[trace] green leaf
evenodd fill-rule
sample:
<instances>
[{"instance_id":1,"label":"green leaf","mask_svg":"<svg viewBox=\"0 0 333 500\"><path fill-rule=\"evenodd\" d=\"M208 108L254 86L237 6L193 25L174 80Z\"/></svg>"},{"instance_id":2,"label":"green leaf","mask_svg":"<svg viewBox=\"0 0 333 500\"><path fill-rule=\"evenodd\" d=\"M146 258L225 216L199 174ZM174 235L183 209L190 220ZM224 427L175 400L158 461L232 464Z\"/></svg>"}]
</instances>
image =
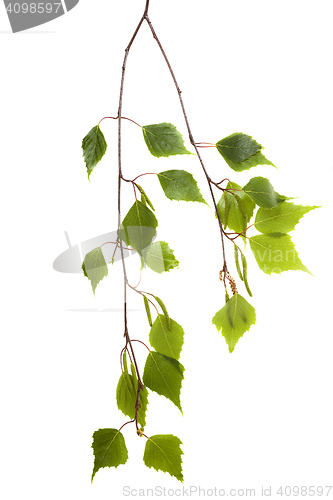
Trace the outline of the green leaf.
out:
<instances>
[{"instance_id":1,"label":"green leaf","mask_svg":"<svg viewBox=\"0 0 333 500\"><path fill-rule=\"evenodd\" d=\"M92 171L99 161L101 160L105 153L107 148L107 144L104 136L99 126L99 124L91 129L89 133L85 136L82 142L83 155L85 161L88 174L88 180Z\"/></svg>"},{"instance_id":2,"label":"green leaf","mask_svg":"<svg viewBox=\"0 0 333 500\"><path fill-rule=\"evenodd\" d=\"M141 193L141 198L143 198L143 203L146 205L147 202L148 204L153 211L155 211L155 209L152 203L148 197L146 193L143 189L142 187L137 184L136 184ZM141 200L142 202L142 199Z\"/></svg>"},{"instance_id":3,"label":"green leaf","mask_svg":"<svg viewBox=\"0 0 333 500\"><path fill-rule=\"evenodd\" d=\"M156 157L168 157L172 155L185 154L192 154L185 147L182 135L177 130L175 126L170 123L165 123L149 125L142 127L144 139L151 154Z\"/></svg>"},{"instance_id":4,"label":"green leaf","mask_svg":"<svg viewBox=\"0 0 333 500\"><path fill-rule=\"evenodd\" d=\"M175 321L171 319L171 330L168 330L166 318L163 314L159 314L153 324L149 334L149 340L152 347L160 353L177 360L179 359L184 339L184 332L182 327Z\"/></svg>"},{"instance_id":5,"label":"green leaf","mask_svg":"<svg viewBox=\"0 0 333 500\"><path fill-rule=\"evenodd\" d=\"M146 362L143 375L143 382L148 388L157 393L164 396L172 401L179 409L182 412L180 400L180 393L184 369L183 365L176 360L160 353L159 352L151 351L148 356Z\"/></svg>"},{"instance_id":6,"label":"green leaf","mask_svg":"<svg viewBox=\"0 0 333 500\"><path fill-rule=\"evenodd\" d=\"M261 152L259 152L254 155L249 158L249 159L239 163L232 162L229 160L225 158L226 163L230 166L229 167L236 171L240 172L241 171L248 170L253 167L260 165L270 165L275 167L276 168L274 164L267 159Z\"/></svg>"},{"instance_id":7,"label":"green leaf","mask_svg":"<svg viewBox=\"0 0 333 500\"><path fill-rule=\"evenodd\" d=\"M221 209L221 215L223 212L223 220L220 215L220 217L224 227L224 229L226 229L228 224L228 219L230 207L230 200L229 196L230 196L228 192L224 191L222 195L223 201L223 205L221 202L220 205L220 211L219 208L219 204L217 205L219 214Z\"/></svg>"},{"instance_id":8,"label":"green leaf","mask_svg":"<svg viewBox=\"0 0 333 500\"><path fill-rule=\"evenodd\" d=\"M271 208L276 206L280 203L288 198L277 193L268 179L259 176L253 178L243 187L243 191L248 194L255 203L261 207L266 208Z\"/></svg>"},{"instance_id":9,"label":"green leaf","mask_svg":"<svg viewBox=\"0 0 333 500\"><path fill-rule=\"evenodd\" d=\"M105 428L94 432L93 437L93 442L92 447L94 451L94 466L91 481L92 482L95 475L98 470L103 467L113 467L117 468L120 464L125 464L128 458L128 453L122 433L119 430L111 428Z\"/></svg>"},{"instance_id":10,"label":"green leaf","mask_svg":"<svg viewBox=\"0 0 333 500\"><path fill-rule=\"evenodd\" d=\"M277 232L286 233L293 231L296 225L305 214L314 209L320 207L316 206L306 206L298 205L288 202L282 202L275 207L270 209L260 208L259 209L256 215L255 226L261 233L273 233Z\"/></svg>"},{"instance_id":11,"label":"green leaf","mask_svg":"<svg viewBox=\"0 0 333 500\"><path fill-rule=\"evenodd\" d=\"M149 302L146 296L144 295L143 294L144 303L147 316L150 327L152 326L152 319L150 309Z\"/></svg>"},{"instance_id":12,"label":"green leaf","mask_svg":"<svg viewBox=\"0 0 333 500\"><path fill-rule=\"evenodd\" d=\"M230 353L232 353L238 341L243 335L256 321L256 316L255 309L240 295L236 292L227 302L224 307L215 314L212 321L219 332L222 328L222 335L224 336L229 348Z\"/></svg>"},{"instance_id":13,"label":"green leaf","mask_svg":"<svg viewBox=\"0 0 333 500\"><path fill-rule=\"evenodd\" d=\"M179 481L183 482L182 465L181 456L183 453L180 447L182 443L178 437L171 435L155 435L147 439L143 460L146 466L150 468L152 467L157 471L167 472L172 476L176 477Z\"/></svg>"},{"instance_id":14,"label":"green leaf","mask_svg":"<svg viewBox=\"0 0 333 500\"><path fill-rule=\"evenodd\" d=\"M127 246L131 246L141 254L142 250L150 245L151 242L156 233L156 229L158 222L153 212L140 201L136 200L125 217L119 229L119 238L127 244Z\"/></svg>"},{"instance_id":15,"label":"green leaf","mask_svg":"<svg viewBox=\"0 0 333 500\"><path fill-rule=\"evenodd\" d=\"M273 163L266 159L264 155L261 152L262 146L255 141L251 136L241 133L234 133L216 143L216 148L223 157L229 167L236 171L241 171L250 169L252 167L265 164L275 166Z\"/></svg>"},{"instance_id":16,"label":"green leaf","mask_svg":"<svg viewBox=\"0 0 333 500\"><path fill-rule=\"evenodd\" d=\"M234 190L237 196L225 190L218 203L217 206L221 221L227 221L227 226L232 230L240 234L245 229L246 225L250 220L253 214L255 204L247 194L243 192L241 186L229 181L225 189ZM246 221L244 220L246 215Z\"/></svg>"},{"instance_id":17,"label":"green leaf","mask_svg":"<svg viewBox=\"0 0 333 500\"><path fill-rule=\"evenodd\" d=\"M167 198L171 200L180 200L206 203L202 196L195 180L191 174L183 170L169 170L157 174L162 188Z\"/></svg>"},{"instance_id":18,"label":"green leaf","mask_svg":"<svg viewBox=\"0 0 333 500\"><path fill-rule=\"evenodd\" d=\"M117 406L123 413L133 419L135 418L138 385L138 381L134 366L132 367L132 375L129 374L127 368L126 354L124 351L123 361L124 371L121 375L117 386L116 393ZM143 428L146 424L145 418L148 402L148 392L145 387L140 391L139 404L140 402L140 407L138 411L138 421Z\"/></svg>"},{"instance_id":19,"label":"green leaf","mask_svg":"<svg viewBox=\"0 0 333 500\"><path fill-rule=\"evenodd\" d=\"M239 163L247 159L256 153L261 150L262 146L255 141L251 136L241 133L234 133L229 136L217 142L216 146L218 150L222 156L227 158L233 162Z\"/></svg>"},{"instance_id":20,"label":"green leaf","mask_svg":"<svg viewBox=\"0 0 333 500\"><path fill-rule=\"evenodd\" d=\"M98 284L102 279L108 275L108 270L106 262L104 256L102 252L101 247L98 247L86 254L83 262L81 267L85 276L90 280L94 295L95 295L95 291Z\"/></svg>"},{"instance_id":21,"label":"green leaf","mask_svg":"<svg viewBox=\"0 0 333 500\"><path fill-rule=\"evenodd\" d=\"M167 326L170 331L171 329L171 320L165 305L161 299L159 297L155 296L154 297L155 299L160 306L166 318Z\"/></svg>"},{"instance_id":22,"label":"green leaf","mask_svg":"<svg viewBox=\"0 0 333 500\"><path fill-rule=\"evenodd\" d=\"M239 258L238 254L239 250L235 243L234 245L234 255L235 263L237 271L238 274L241 280L244 281L244 278L241 271L239 262Z\"/></svg>"},{"instance_id":23,"label":"green leaf","mask_svg":"<svg viewBox=\"0 0 333 500\"><path fill-rule=\"evenodd\" d=\"M252 298L252 293L249 286L247 276L247 262L244 254L242 253L241 252L241 256L243 271L243 277L245 286L248 293Z\"/></svg>"},{"instance_id":24,"label":"green leaf","mask_svg":"<svg viewBox=\"0 0 333 500\"><path fill-rule=\"evenodd\" d=\"M290 236L287 234L277 232L279 233L272 233L256 235L250 238L250 246L252 251L261 270L268 274L275 273L279 274L284 271L293 270L301 270L310 274L310 272L303 264L300 260Z\"/></svg>"},{"instance_id":25,"label":"green leaf","mask_svg":"<svg viewBox=\"0 0 333 500\"><path fill-rule=\"evenodd\" d=\"M154 272L161 273L170 270L179 266L179 263L173 254L173 250L169 247L168 243L161 241L155 241L145 249L141 252L144 259L146 265L151 268Z\"/></svg>"},{"instance_id":26,"label":"green leaf","mask_svg":"<svg viewBox=\"0 0 333 500\"><path fill-rule=\"evenodd\" d=\"M234 193L234 196L236 199L238 207L243 218L243 227L242 231L245 231L247 226L248 217L246 209L240 196L239 195Z\"/></svg>"}]
</instances>

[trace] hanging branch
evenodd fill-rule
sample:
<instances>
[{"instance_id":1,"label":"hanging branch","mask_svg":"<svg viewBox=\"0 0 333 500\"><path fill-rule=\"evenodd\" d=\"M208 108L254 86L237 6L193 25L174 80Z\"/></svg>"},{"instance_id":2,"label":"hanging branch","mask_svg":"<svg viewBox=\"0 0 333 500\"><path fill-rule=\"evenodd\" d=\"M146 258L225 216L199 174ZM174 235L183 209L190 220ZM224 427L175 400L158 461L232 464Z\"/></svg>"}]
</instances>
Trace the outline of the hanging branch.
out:
<instances>
[{"instance_id":1,"label":"hanging branch","mask_svg":"<svg viewBox=\"0 0 333 500\"><path fill-rule=\"evenodd\" d=\"M111 260L113 264L116 251L120 248L123 273L124 321L124 332L125 344L120 353L120 363L121 373L116 392L117 407L130 419L117 428L100 429L93 434L94 465L92 479L101 467L116 467L127 462L128 454L122 429L135 422L136 435L146 438L143 460L146 466L168 473L183 482L181 441L178 437L168 434L148 436L144 433L148 400L148 389L167 398L182 412L180 394L184 371L184 366L179 362L184 340L184 329L170 316L164 301L153 293L136 289L141 281L143 268L148 268L160 274L177 268L179 263L168 243L161 241L153 241L158 223L153 204L144 189L135 181L147 175L156 175L163 192L169 200L180 200L188 202L206 203L192 174L183 170L169 170L157 173L148 172L140 173L132 179L125 179L122 170L122 120L127 120L140 127L148 150L154 157L167 157L192 153L186 149L183 138L175 126L167 122L142 126L135 120L122 116L123 95L127 61L130 50L144 22L148 24L151 32L158 45L170 72L178 94L190 142L194 148L207 181L220 231L222 248L222 268L219 272L219 276L224 285L225 303L211 320L225 339L231 353L237 343L256 321L255 310L240 293L235 279L228 270L225 247L228 240L233 244L235 267L238 277L250 297L252 293L248 281L248 268L245 253L235 241L239 238L248 241L260 269L268 274L292 270L309 271L301 262L289 235L304 214L317 207L294 205L289 198L276 192L268 179L261 177L254 177L243 187L225 177L218 182L212 180L200 154L199 148L215 147L229 168L236 172L242 172L258 165L273 165L261 152L262 146L250 136L242 133L235 133L216 142L195 142L190 126L181 91L169 60L148 15L150 0L146 0L144 12L126 48L122 68L117 117L103 117L83 139L82 146L89 179L93 170L105 154L107 146L100 124L106 119L118 120L118 226L116 242L107 242L87 253L82 264L83 275L89 279L94 293L99 282L108 275L108 269L102 250L104 244L113 243L115 247ZM138 339L131 339L128 326L127 290L132 290L142 297L149 326L149 346ZM133 287L128 280L124 255L124 249L136 251L140 258L140 282ZM121 182L132 183L134 197L134 203L124 218L121 217ZM149 352L141 375L134 348L133 342L144 345ZM249 238L247 231L254 227L260 232ZM217 203L213 190L213 185L222 195ZM156 313L156 319L152 320L151 305ZM255 221L250 223L256 208Z\"/></svg>"}]
</instances>

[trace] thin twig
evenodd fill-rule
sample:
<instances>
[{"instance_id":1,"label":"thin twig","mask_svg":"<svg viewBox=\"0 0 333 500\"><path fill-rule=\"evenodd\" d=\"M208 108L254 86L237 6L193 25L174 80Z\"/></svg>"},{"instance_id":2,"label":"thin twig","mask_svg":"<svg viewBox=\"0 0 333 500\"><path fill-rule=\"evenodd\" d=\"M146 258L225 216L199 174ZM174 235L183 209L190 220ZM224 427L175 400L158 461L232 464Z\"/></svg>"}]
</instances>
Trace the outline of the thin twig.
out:
<instances>
[{"instance_id":1,"label":"thin twig","mask_svg":"<svg viewBox=\"0 0 333 500\"><path fill-rule=\"evenodd\" d=\"M118 118L119 118L118 123L118 225L117 238L120 244L121 256L123 268L124 284L124 335L126 338L126 346L128 342L132 354L139 384L138 383L137 402L138 401L142 383L136 359L129 335L127 321L127 297L126 293L127 289L127 277L124 256L123 246L122 242L119 238L119 230L121 222L121 183L122 179L121 146L121 140L122 106L123 96L126 65L129 51L136 37L147 14L149 5L149 0L146 0L146 4L144 13L125 50L125 54L122 67L122 73L119 97ZM137 425L137 410L136 412L136 427Z\"/></svg>"},{"instance_id":2,"label":"thin twig","mask_svg":"<svg viewBox=\"0 0 333 500\"><path fill-rule=\"evenodd\" d=\"M226 268L227 267L226 260L224 242L224 232L222 224L214 195L211 184L211 180L208 174L200 154L197 146L194 140L189 123L181 94L182 92L180 89L174 73L170 63L165 52L161 43L147 14L144 16L151 30L152 34L156 41L163 55L177 90L181 106L186 124L189 136L190 141L194 148L206 177L213 202L219 225L221 236L222 247L223 257L223 267Z\"/></svg>"}]
</instances>

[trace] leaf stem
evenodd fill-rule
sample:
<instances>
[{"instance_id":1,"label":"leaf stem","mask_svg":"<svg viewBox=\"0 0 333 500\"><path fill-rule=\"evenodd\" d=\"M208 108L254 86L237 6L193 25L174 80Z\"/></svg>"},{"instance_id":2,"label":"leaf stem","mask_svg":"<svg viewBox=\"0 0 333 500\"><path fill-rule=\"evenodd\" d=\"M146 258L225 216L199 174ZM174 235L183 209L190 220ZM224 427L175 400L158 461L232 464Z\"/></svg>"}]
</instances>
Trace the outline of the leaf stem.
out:
<instances>
[{"instance_id":1,"label":"leaf stem","mask_svg":"<svg viewBox=\"0 0 333 500\"><path fill-rule=\"evenodd\" d=\"M145 173L141 174L134 178L132 182L133 182L139 178L140 177L146 175L159 175L156 173Z\"/></svg>"},{"instance_id":2,"label":"leaf stem","mask_svg":"<svg viewBox=\"0 0 333 500\"><path fill-rule=\"evenodd\" d=\"M122 428L126 425L135 421L135 419L132 420L125 423L119 428L118 432L120 432Z\"/></svg>"},{"instance_id":3,"label":"leaf stem","mask_svg":"<svg viewBox=\"0 0 333 500\"><path fill-rule=\"evenodd\" d=\"M135 124L141 128L142 128L142 126L138 124L138 123L133 120L129 118L124 117L120 117L123 119L128 120ZM99 125L103 120L108 119L112 119L116 120L118 119L118 115L117 117L106 117L102 118L98 124Z\"/></svg>"},{"instance_id":4,"label":"leaf stem","mask_svg":"<svg viewBox=\"0 0 333 500\"><path fill-rule=\"evenodd\" d=\"M196 146L200 148L212 147L216 147L216 145L212 143L202 142L198 142L194 144L196 145Z\"/></svg>"},{"instance_id":5,"label":"leaf stem","mask_svg":"<svg viewBox=\"0 0 333 500\"><path fill-rule=\"evenodd\" d=\"M150 353L151 351L147 345L143 342L140 340L132 339L132 342L139 342L145 346L148 350Z\"/></svg>"}]
</instances>

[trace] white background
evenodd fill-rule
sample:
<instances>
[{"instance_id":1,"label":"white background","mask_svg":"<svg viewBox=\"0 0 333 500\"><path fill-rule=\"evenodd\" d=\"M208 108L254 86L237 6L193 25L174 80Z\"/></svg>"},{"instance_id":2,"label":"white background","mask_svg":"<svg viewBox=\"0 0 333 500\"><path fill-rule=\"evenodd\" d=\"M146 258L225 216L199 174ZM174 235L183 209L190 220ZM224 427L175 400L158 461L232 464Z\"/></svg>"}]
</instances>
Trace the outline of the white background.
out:
<instances>
[{"instance_id":1,"label":"white background","mask_svg":"<svg viewBox=\"0 0 333 500\"><path fill-rule=\"evenodd\" d=\"M210 321L224 303L223 287L218 278L221 262L219 233L213 210L203 204L167 201L154 175L140 179L155 206L159 223L158 238L171 244L181 268L161 275L146 270L140 288L162 297L171 315L186 331L181 360L186 369L181 398L184 415L166 398L151 393L146 430L147 435L173 433L183 441L184 487L221 488L255 488L258 497L262 488L271 486L273 499L279 486L332 485L332 328L331 187L333 172L332 145L332 5L330 1L242 1L151 0L150 17L177 75L195 140L214 142L236 131L249 134L266 147L264 155L279 167L262 166L239 174L230 170L215 149L201 150L210 174L217 182L226 176L242 185L258 174L269 178L277 191L304 205L324 205L306 215L292 236L301 259L315 276L299 271L269 276L262 273L248 250L249 278L258 319L230 355L224 340ZM128 463L117 468L100 470L90 485L93 457L90 438L95 430L106 427L119 428L126 419L116 407L115 390L120 373L119 354L123 341L122 288L121 264L115 264L94 294L83 275L58 273L52 267L54 259L67 248L64 232L68 230L72 245L117 228L117 121L106 120L101 124L109 149L88 180L80 146L83 137L104 116L116 116L123 52L143 12L144 0L96 1L81 0L78 6L60 19L13 36L4 8L0 6L1 82L0 104L1 170L0 198L1 208L1 446L2 496L6 499L105 499L122 496L123 488L182 487L173 477L143 466L144 438L138 439L131 424L123 429L129 453ZM166 121L176 125L191 150L176 90L147 24L143 26L128 57L123 113L143 125ZM197 159L193 156L156 159L148 154L139 129L128 121L123 124L123 170L127 179L143 173L179 168L192 172L210 206L209 190ZM140 298L133 292L129 294L129 326L132 337L147 341L149 329ZM127 184L123 189L123 216L133 202L133 191ZM138 264L134 257L126 261L131 283L138 280ZM146 355L144 346L136 346L142 370ZM231 270L234 254L228 249ZM247 298L241 283L238 290Z\"/></svg>"}]
</instances>

